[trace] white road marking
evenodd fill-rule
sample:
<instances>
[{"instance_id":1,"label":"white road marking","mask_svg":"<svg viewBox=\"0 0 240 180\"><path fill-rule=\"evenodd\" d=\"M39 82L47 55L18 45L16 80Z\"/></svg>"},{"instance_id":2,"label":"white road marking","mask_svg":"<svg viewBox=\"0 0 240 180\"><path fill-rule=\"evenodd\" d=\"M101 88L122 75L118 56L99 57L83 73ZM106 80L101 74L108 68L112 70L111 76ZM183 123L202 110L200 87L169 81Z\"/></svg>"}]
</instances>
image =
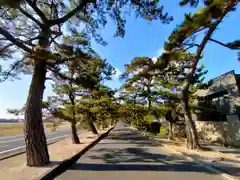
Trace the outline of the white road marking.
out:
<instances>
[{"instance_id":1,"label":"white road marking","mask_svg":"<svg viewBox=\"0 0 240 180\"><path fill-rule=\"evenodd\" d=\"M10 146L8 145L0 145L0 149L2 147Z\"/></svg>"},{"instance_id":2,"label":"white road marking","mask_svg":"<svg viewBox=\"0 0 240 180\"><path fill-rule=\"evenodd\" d=\"M5 141L1 141L0 139L0 144L2 144L16 141L22 140L25 138L22 136L23 137L19 136L11 136L12 137L11 138L17 137L21 137L22 138L14 139ZM52 132L46 133L46 136L53 135L59 133L59 131L55 132ZM8 138L10 138L10 135L9 137ZM4 137L6 138L8 137ZM2 139L4 139L3 137Z\"/></svg>"},{"instance_id":3,"label":"white road marking","mask_svg":"<svg viewBox=\"0 0 240 180\"><path fill-rule=\"evenodd\" d=\"M16 141L23 140L25 138L18 138L20 139L16 139L7 141L1 141L0 144L2 144Z\"/></svg>"},{"instance_id":4,"label":"white road marking","mask_svg":"<svg viewBox=\"0 0 240 180\"><path fill-rule=\"evenodd\" d=\"M67 134L65 135L60 136L50 139L46 140L48 141L58 139L64 137L66 137L72 134Z\"/></svg>"},{"instance_id":5,"label":"white road marking","mask_svg":"<svg viewBox=\"0 0 240 180\"><path fill-rule=\"evenodd\" d=\"M0 152L0 155L6 153L7 153L20 149L25 148L25 146L21 146L19 147L18 147L11 149L3 151ZM69 136L71 134L65 134L67 135L60 136L50 139L47 140L47 142L61 138Z\"/></svg>"},{"instance_id":6,"label":"white road marking","mask_svg":"<svg viewBox=\"0 0 240 180\"><path fill-rule=\"evenodd\" d=\"M3 139L15 138L19 137L23 137L23 135L18 135L16 136L6 136L0 137L0 140Z\"/></svg>"},{"instance_id":7,"label":"white road marking","mask_svg":"<svg viewBox=\"0 0 240 180\"><path fill-rule=\"evenodd\" d=\"M0 155L6 153L14 151L20 149L25 148L25 146L21 146L19 147L18 147L11 149L3 151L0 152Z\"/></svg>"}]
</instances>

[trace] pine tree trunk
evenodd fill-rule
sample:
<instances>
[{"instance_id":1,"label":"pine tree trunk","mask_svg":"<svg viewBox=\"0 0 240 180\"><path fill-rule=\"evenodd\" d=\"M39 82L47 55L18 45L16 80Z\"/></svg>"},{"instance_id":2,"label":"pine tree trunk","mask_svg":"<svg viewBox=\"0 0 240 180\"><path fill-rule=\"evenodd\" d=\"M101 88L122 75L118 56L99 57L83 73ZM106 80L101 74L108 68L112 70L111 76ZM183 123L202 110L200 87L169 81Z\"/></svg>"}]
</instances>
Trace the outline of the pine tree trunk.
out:
<instances>
[{"instance_id":1,"label":"pine tree trunk","mask_svg":"<svg viewBox=\"0 0 240 180\"><path fill-rule=\"evenodd\" d=\"M113 126L115 125L116 120L111 114L111 121L110 125Z\"/></svg>"},{"instance_id":2,"label":"pine tree trunk","mask_svg":"<svg viewBox=\"0 0 240 180\"><path fill-rule=\"evenodd\" d=\"M73 144L80 144L80 141L77 133L76 122L76 116L75 101L75 96L73 92L71 90L68 95L69 97L70 102L71 100L72 110L72 116L73 118L71 122L72 139ZM70 86L72 89L72 84L70 81ZM72 77L73 79L73 74Z\"/></svg>"},{"instance_id":3,"label":"pine tree trunk","mask_svg":"<svg viewBox=\"0 0 240 180\"><path fill-rule=\"evenodd\" d=\"M94 134L98 134L98 132L92 121L91 113L89 111L87 114L88 118L88 122L90 129Z\"/></svg>"},{"instance_id":4,"label":"pine tree trunk","mask_svg":"<svg viewBox=\"0 0 240 180\"><path fill-rule=\"evenodd\" d=\"M91 122L89 122L90 128L91 130L94 134L98 134L98 132L93 123Z\"/></svg>"},{"instance_id":5,"label":"pine tree trunk","mask_svg":"<svg viewBox=\"0 0 240 180\"><path fill-rule=\"evenodd\" d=\"M188 93L187 91L183 91L182 94L181 103L183 108L185 121L186 125L186 127L187 133L186 131L187 136L188 148L192 149L196 149L199 148L199 145L197 133L195 125L192 119L191 113L189 109L188 100Z\"/></svg>"},{"instance_id":6,"label":"pine tree trunk","mask_svg":"<svg viewBox=\"0 0 240 180\"><path fill-rule=\"evenodd\" d=\"M168 139L171 140L173 139L173 126L172 122L169 122L169 130Z\"/></svg>"},{"instance_id":7,"label":"pine tree trunk","mask_svg":"<svg viewBox=\"0 0 240 180\"><path fill-rule=\"evenodd\" d=\"M46 139L44 128L42 120L42 110L41 106L45 85L44 87L46 72L45 61L36 61L38 60L34 61L34 67L32 79L27 100L26 105L25 115L24 128L24 132L26 148L27 165L30 166L41 166L45 165L49 163L49 157Z\"/></svg>"},{"instance_id":8,"label":"pine tree trunk","mask_svg":"<svg viewBox=\"0 0 240 180\"><path fill-rule=\"evenodd\" d=\"M147 88L148 94L148 98L147 96L148 100L148 114L151 110L152 103L151 92L151 83L152 79L151 76L148 82Z\"/></svg>"},{"instance_id":9,"label":"pine tree trunk","mask_svg":"<svg viewBox=\"0 0 240 180\"><path fill-rule=\"evenodd\" d=\"M72 136L72 140L73 144L80 144L80 142L77 132L76 123L72 122L71 124Z\"/></svg>"},{"instance_id":10,"label":"pine tree trunk","mask_svg":"<svg viewBox=\"0 0 240 180\"><path fill-rule=\"evenodd\" d=\"M152 101L150 96L148 99L148 113L152 112L151 111Z\"/></svg>"},{"instance_id":11,"label":"pine tree trunk","mask_svg":"<svg viewBox=\"0 0 240 180\"><path fill-rule=\"evenodd\" d=\"M185 125L185 130L186 134L187 144L186 143L187 147L187 148L191 149L192 145L192 136L189 129L189 126Z\"/></svg>"}]
</instances>

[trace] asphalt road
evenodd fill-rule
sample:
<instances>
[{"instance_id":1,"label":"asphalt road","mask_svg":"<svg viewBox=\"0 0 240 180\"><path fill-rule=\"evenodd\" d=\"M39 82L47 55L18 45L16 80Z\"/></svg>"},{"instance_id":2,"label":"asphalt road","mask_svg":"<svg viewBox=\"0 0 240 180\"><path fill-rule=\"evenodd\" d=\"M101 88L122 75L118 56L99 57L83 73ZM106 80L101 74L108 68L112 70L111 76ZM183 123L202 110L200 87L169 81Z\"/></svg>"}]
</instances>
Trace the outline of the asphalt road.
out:
<instances>
[{"instance_id":1,"label":"asphalt road","mask_svg":"<svg viewBox=\"0 0 240 180\"><path fill-rule=\"evenodd\" d=\"M158 142L142 136L134 130L127 127L119 127L114 129L108 137L103 140L89 151L75 164L62 174L55 179L60 180L64 180L68 179L75 180L97 180L101 179L108 180L158 180L160 179L169 180L221 180L222 177L210 171L204 167L195 163L186 160L183 156L175 154L167 149Z\"/></svg>"},{"instance_id":2,"label":"asphalt road","mask_svg":"<svg viewBox=\"0 0 240 180\"><path fill-rule=\"evenodd\" d=\"M19 151L25 148L24 138L23 135L19 135L21 136L14 136L0 137L0 157L5 154L13 152L17 152L19 149ZM70 135L71 135L71 133L70 129L60 129L54 132L46 132L47 141L50 142L51 142L63 139Z\"/></svg>"}]
</instances>

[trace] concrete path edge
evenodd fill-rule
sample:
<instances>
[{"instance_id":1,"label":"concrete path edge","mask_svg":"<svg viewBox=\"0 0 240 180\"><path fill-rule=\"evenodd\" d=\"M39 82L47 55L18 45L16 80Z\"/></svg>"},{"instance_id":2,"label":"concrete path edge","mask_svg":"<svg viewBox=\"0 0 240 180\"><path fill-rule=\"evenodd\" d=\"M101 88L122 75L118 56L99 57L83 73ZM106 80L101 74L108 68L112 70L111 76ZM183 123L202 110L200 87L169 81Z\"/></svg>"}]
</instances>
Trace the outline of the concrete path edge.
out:
<instances>
[{"instance_id":1,"label":"concrete path edge","mask_svg":"<svg viewBox=\"0 0 240 180\"><path fill-rule=\"evenodd\" d=\"M177 149L172 147L170 147L167 145L164 144L162 145L171 150L173 150L177 152L183 156L187 159L203 166L207 169L225 178L225 179L232 180L239 180L237 179L233 176L228 174L213 167L201 161L196 158L190 156L185 153L184 153Z\"/></svg>"},{"instance_id":2,"label":"concrete path edge","mask_svg":"<svg viewBox=\"0 0 240 180\"><path fill-rule=\"evenodd\" d=\"M82 155L83 155L100 141L108 135L114 127L111 127L110 129L98 136L98 138L93 141L89 144L83 149L79 152L70 158L63 160L59 165L55 166L51 169L38 178L38 179L43 180L51 180L55 178L64 172L71 166L79 160Z\"/></svg>"},{"instance_id":3,"label":"concrete path edge","mask_svg":"<svg viewBox=\"0 0 240 180\"><path fill-rule=\"evenodd\" d=\"M237 179L233 176L228 174L213 167L195 158L190 156L185 153L184 153L177 149L172 147L170 147L167 145L163 144L163 146L173 151L175 151L183 156L187 159L203 166L207 169L225 178L225 179L232 180L240 180L238 179ZM131 126L131 130L132 128L133 130L138 131L137 129ZM152 138L157 140L157 138L153 136L151 136ZM147 136L149 136L148 134Z\"/></svg>"},{"instance_id":4,"label":"concrete path edge","mask_svg":"<svg viewBox=\"0 0 240 180\"><path fill-rule=\"evenodd\" d=\"M225 155L225 153L223 153L220 151L210 147L210 149L222 155ZM232 155L234 154L230 155L235 158L239 158L238 155Z\"/></svg>"}]
</instances>

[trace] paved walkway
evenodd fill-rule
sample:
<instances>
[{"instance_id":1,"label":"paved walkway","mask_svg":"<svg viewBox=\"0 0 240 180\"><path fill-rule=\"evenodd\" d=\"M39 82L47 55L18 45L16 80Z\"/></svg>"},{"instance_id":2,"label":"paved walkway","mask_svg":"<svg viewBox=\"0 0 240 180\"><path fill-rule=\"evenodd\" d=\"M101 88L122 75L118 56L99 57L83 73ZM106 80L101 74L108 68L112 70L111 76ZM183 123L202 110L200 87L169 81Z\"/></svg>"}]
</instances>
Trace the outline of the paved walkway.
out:
<instances>
[{"instance_id":1,"label":"paved walkway","mask_svg":"<svg viewBox=\"0 0 240 180\"><path fill-rule=\"evenodd\" d=\"M55 179L60 180L72 179L70 180L97 180L101 179L108 180L157 180L161 179L168 180L221 180L222 177L209 171L204 167L192 162L188 161L182 156L173 152L168 152L170 151L157 142L159 141L150 140L146 137L144 137L135 131L127 127L118 127L110 133L110 135L89 151L74 165L68 170Z\"/></svg>"},{"instance_id":2,"label":"paved walkway","mask_svg":"<svg viewBox=\"0 0 240 180\"><path fill-rule=\"evenodd\" d=\"M238 148L229 148L225 147L215 144L207 144L207 147L212 149L212 150L225 154L229 155L228 154L230 154L232 156L237 157L235 158L240 158L240 149Z\"/></svg>"},{"instance_id":3,"label":"paved walkway","mask_svg":"<svg viewBox=\"0 0 240 180\"><path fill-rule=\"evenodd\" d=\"M217 152L218 152L222 153L218 155L222 158L215 160L216 159L207 158L207 160L209 163L209 164L218 169L224 172L234 176L239 179L240 179L240 150L235 148L227 148L219 145L215 145L214 144L210 145L207 145L207 147ZM231 158L232 157L234 158Z\"/></svg>"}]
</instances>

